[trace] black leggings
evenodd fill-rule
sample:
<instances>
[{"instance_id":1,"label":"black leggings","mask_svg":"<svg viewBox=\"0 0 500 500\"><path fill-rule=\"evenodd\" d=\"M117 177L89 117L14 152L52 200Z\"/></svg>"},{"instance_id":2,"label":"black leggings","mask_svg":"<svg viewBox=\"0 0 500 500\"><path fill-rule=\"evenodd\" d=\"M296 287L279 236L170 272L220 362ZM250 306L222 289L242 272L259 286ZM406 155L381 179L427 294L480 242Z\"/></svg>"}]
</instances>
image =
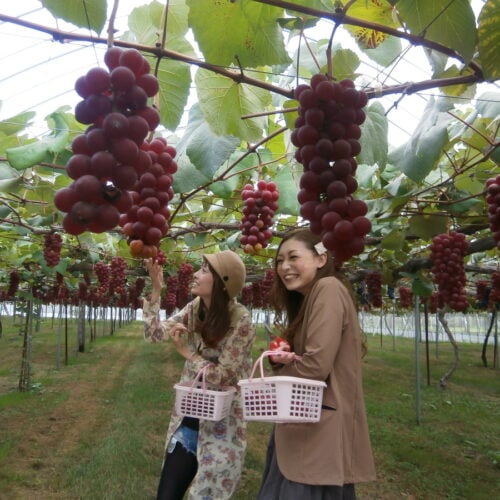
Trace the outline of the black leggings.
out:
<instances>
[{"instance_id":1,"label":"black leggings","mask_svg":"<svg viewBox=\"0 0 500 500\"><path fill-rule=\"evenodd\" d=\"M157 494L157 500L182 500L194 477L195 477L198 467L197 459L195 455L187 451L181 443L177 442L174 449L171 453L166 453Z\"/></svg>"}]
</instances>

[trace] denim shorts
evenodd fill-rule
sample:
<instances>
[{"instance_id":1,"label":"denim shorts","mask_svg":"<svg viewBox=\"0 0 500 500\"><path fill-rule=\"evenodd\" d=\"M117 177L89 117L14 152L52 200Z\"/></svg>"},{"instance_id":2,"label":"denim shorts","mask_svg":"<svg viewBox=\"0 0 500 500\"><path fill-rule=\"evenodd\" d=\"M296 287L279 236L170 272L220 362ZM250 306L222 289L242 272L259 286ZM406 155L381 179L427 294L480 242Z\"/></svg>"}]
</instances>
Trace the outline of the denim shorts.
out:
<instances>
[{"instance_id":1,"label":"denim shorts","mask_svg":"<svg viewBox=\"0 0 500 500\"><path fill-rule=\"evenodd\" d=\"M170 440L168 445L167 452L170 453L174 450L177 443L178 442L189 452L195 455L197 450L198 431L185 426L180 425L172 436Z\"/></svg>"}]
</instances>

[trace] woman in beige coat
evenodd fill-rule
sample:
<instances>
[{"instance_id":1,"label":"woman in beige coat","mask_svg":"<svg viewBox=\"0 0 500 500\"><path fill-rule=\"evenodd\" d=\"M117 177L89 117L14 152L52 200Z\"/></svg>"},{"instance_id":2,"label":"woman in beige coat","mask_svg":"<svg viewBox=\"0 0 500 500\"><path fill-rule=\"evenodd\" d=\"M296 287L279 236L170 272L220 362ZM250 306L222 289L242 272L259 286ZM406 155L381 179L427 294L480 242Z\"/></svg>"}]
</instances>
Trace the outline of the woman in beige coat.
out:
<instances>
[{"instance_id":1,"label":"woman in beige coat","mask_svg":"<svg viewBox=\"0 0 500 500\"><path fill-rule=\"evenodd\" d=\"M293 498L304 500L343 500L355 498L354 483L375 480L375 471L364 403L362 376L363 339L354 302L346 286L336 276L333 261L330 254L320 242L320 237L305 229L299 229L285 235L278 249L275 261L276 281L271 295L278 319L286 323L284 338L289 343L279 347L276 355L270 357L275 374L325 381L327 385L324 391L320 422L316 423L296 423L276 424L269 446L266 466L258 500L287 500Z\"/></svg>"}]
</instances>

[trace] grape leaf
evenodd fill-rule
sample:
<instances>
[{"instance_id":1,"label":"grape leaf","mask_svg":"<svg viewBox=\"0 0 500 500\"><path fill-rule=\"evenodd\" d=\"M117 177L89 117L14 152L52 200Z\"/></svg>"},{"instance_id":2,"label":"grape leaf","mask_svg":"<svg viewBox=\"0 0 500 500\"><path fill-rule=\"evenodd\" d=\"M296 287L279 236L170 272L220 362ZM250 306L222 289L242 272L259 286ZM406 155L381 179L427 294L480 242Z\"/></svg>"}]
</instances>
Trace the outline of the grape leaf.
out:
<instances>
[{"instance_id":1,"label":"grape leaf","mask_svg":"<svg viewBox=\"0 0 500 500\"><path fill-rule=\"evenodd\" d=\"M409 228L411 233L425 240L429 240L435 235L445 233L447 230L448 219L441 214L433 215L431 214L412 216L409 221Z\"/></svg>"},{"instance_id":2,"label":"grape leaf","mask_svg":"<svg viewBox=\"0 0 500 500\"><path fill-rule=\"evenodd\" d=\"M69 132L69 128L62 115L58 113L52 113L48 118L54 120L54 126L51 134L43 139L33 141L21 146L6 149L7 158L11 166L17 170L23 170L44 161L50 161L54 154L62 151L68 143Z\"/></svg>"},{"instance_id":3,"label":"grape leaf","mask_svg":"<svg viewBox=\"0 0 500 500\"><path fill-rule=\"evenodd\" d=\"M276 184L280 194L278 201L278 212L281 214L287 214L297 216L299 213L299 206L297 198L297 194L298 190L297 183L293 176L290 168L281 168L274 177L273 180Z\"/></svg>"},{"instance_id":4,"label":"grape leaf","mask_svg":"<svg viewBox=\"0 0 500 500\"><path fill-rule=\"evenodd\" d=\"M16 115L5 120L0 122L0 133L7 135L12 135L17 134L27 126L31 119L35 117L36 113L33 111L28 111Z\"/></svg>"},{"instance_id":5,"label":"grape leaf","mask_svg":"<svg viewBox=\"0 0 500 500\"><path fill-rule=\"evenodd\" d=\"M388 150L388 121L383 107L379 102L375 102L366 109L366 119L362 126L362 134L360 139L361 151L356 160L360 163L370 165L378 164L379 168L383 171L387 162Z\"/></svg>"},{"instance_id":6,"label":"grape leaf","mask_svg":"<svg viewBox=\"0 0 500 500\"><path fill-rule=\"evenodd\" d=\"M51 12L54 17L62 19L79 27L90 29L99 34L100 34L105 24L107 12L107 0L68 1L52 0L41 0L42 5Z\"/></svg>"},{"instance_id":7,"label":"grape leaf","mask_svg":"<svg viewBox=\"0 0 500 500\"><path fill-rule=\"evenodd\" d=\"M278 17L283 17L283 10L256 2L243 0L234 2L215 0L186 0L189 7L189 23L198 44L206 60L218 65L228 65L235 64L242 67L254 67L266 65L289 64L290 60L284 44L283 33L277 21ZM217 22L206 22L210 19L217 19Z\"/></svg>"},{"instance_id":8,"label":"grape leaf","mask_svg":"<svg viewBox=\"0 0 500 500\"><path fill-rule=\"evenodd\" d=\"M475 22L475 16L471 6L469 0L455 0L451 2L438 2L434 0L399 0L396 7L406 26L412 33L454 49L463 57L466 62L470 61L473 56L476 44L477 32Z\"/></svg>"},{"instance_id":9,"label":"grape leaf","mask_svg":"<svg viewBox=\"0 0 500 500\"><path fill-rule=\"evenodd\" d=\"M176 147L179 153L185 151L192 164L205 175L211 178L218 169L230 156L240 143L238 138L230 136L218 136L214 134L205 120L198 104L194 104L190 109L187 127L183 136Z\"/></svg>"},{"instance_id":10,"label":"grape leaf","mask_svg":"<svg viewBox=\"0 0 500 500\"><path fill-rule=\"evenodd\" d=\"M239 137L249 142L254 142L262 139L262 131L267 123L267 117L259 117L242 119L242 116L252 114L265 109L271 102L271 96L269 92L251 85L239 84L228 78L200 68L197 72L195 77L200 107L213 132L218 135L226 135Z\"/></svg>"},{"instance_id":11,"label":"grape leaf","mask_svg":"<svg viewBox=\"0 0 500 500\"><path fill-rule=\"evenodd\" d=\"M452 107L448 99L442 99L435 101L432 97L428 102L422 119L407 143L402 145L390 152L388 158L389 162L396 166L411 179L416 182L420 182L428 175L441 155L442 150L448 141L447 125L452 117L445 112Z\"/></svg>"},{"instance_id":12,"label":"grape leaf","mask_svg":"<svg viewBox=\"0 0 500 500\"><path fill-rule=\"evenodd\" d=\"M479 52L479 57L486 79L491 81L500 78L500 67L498 55L498 48L500 45L500 31L498 28L500 24L500 0L489 0L485 2L479 16L478 44Z\"/></svg>"}]
</instances>

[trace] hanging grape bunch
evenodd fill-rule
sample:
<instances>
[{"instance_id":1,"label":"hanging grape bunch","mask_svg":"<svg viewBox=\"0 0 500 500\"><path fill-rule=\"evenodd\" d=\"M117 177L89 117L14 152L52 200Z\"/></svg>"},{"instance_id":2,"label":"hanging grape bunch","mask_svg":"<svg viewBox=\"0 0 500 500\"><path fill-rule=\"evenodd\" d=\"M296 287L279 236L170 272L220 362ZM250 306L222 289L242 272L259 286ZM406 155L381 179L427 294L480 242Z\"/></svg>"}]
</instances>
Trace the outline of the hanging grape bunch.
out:
<instances>
[{"instance_id":1,"label":"hanging grape bunch","mask_svg":"<svg viewBox=\"0 0 500 500\"><path fill-rule=\"evenodd\" d=\"M269 241L272 237L271 227L273 223L273 217L278 207L279 192L275 183L271 181L258 180L255 190L253 184L246 184L241 192L241 196L244 206L242 210L243 214L240 225L241 234L240 243L245 253L250 254L255 254L267 246Z\"/></svg>"},{"instance_id":2,"label":"hanging grape bunch","mask_svg":"<svg viewBox=\"0 0 500 500\"><path fill-rule=\"evenodd\" d=\"M492 274L491 283L491 291L489 295L489 301L488 306L492 309L497 308L500 303L500 272L498 270Z\"/></svg>"},{"instance_id":3,"label":"hanging grape bunch","mask_svg":"<svg viewBox=\"0 0 500 500\"><path fill-rule=\"evenodd\" d=\"M467 252L468 244L463 233L452 231L451 232L434 236L430 245L432 265L431 271L433 276L433 280L438 288L438 293L443 304L448 306L455 311L463 311L467 308L468 303L465 291L466 277L464 263L464 258Z\"/></svg>"},{"instance_id":4,"label":"hanging grape bunch","mask_svg":"<svg viewBox=\"0 0 500 500\"><path fill-rule=\"evenodd\" d=\"M130 190L131 202L130 208L120 216L119 224L128 242L131 255L136 257L147 258L154 258L162 265L165 261L165 257L159 250L160 241L168 233L170 213L168 204L174 195L172 187L173 175L177 170L177 164L175 160L176 151L163 137L157 137L150 142L144 141L139 152L141 159L138 180Z\"/></svg>"},{"instance_id":5,"label":"hanging grape bunch","mask_svg":"<svg viewBox=\"0 0 500 500\"><path fill-rule=\"evenodd\" d=\"M56 233L46 233L44 236L44 242L43 253L45 261L48 267L54 267L58 265L60 261L60 257L62 245L62 239L60 234Z\"/></svg>"},{"instance_id":6,"label":"hanging grape bunch","mask_svg":"<svg viewBox=\"0 0 500 500\"><path fill-rule=\"evenodd\" d=\"M365 281L366 281L368 295L368 299L372 306L376 308L380 308L383 304L382 295L382 276L380 272L376 271L372 271L367 273Z\"/></svg>"},{"instance_id":7,"label":"hanging grape bunch","mask_svg":"<svg viewBox=\"0 0 500 500\"><path fill-rule=\"evenodd\" d=\"M176 306L181 309L189 302L190 298L190 285L193 278L194 269L192 264L188 263L184 263L180 265L177 275L178 277L178 282L176 302Z\"/></svg>"},{"instance_id":8,"label":"hanging grape bunch","mask_svg":"<svg viewBox=\"0 0 500 500\"><path fill-rule=\"evenodd\" d=\"M491 178L486 181L486 189L487 191L486 202L488 206L488 218L490 225L490 229L493 233L493 237L497 244L497 248L500 249L500 174L494 178Z\"/></svg>"},{"instance_id":9,"label":"hanging grape bunch","mask_svg":"<svg viewBox=\"0 0 500 500\"><path fill-rule=\"evenodd\" d=\"M156 129L159 123L159 114L156 109L148 104L148 99L158 92L159 86L156 77L149 73L150 67L149 63L138 50L109 47L103 59L109 71L99 67L93 68L75 81L75 90L82 99L75 107L75 119L88 126L85 132L76 137L71 144L73 153L66 166L66 172L73 181L70 186L57 191L54 201L57 208L64 213L63 226L67 234L78 235L85 231L98 233L113 229L118 225L120 215L132 207L132 196L126 191L133 188L148 161L140 149L148 133Z\"/></svg>"},{"instance_id":10,"label":"hanging grape bunch","mask_svg":"<svg viewBox=\"0 0 500 500\"><path fill-rule=\"evenodd\" d=\"M310 222L310 228L313 233L321 235L324 246L331 251L339 264L362 252L365 244L365 237L371 229L371 222L366 216L368 207L364 201L355 199L353 195L358 186L355 176L357 165L355 158L360 152L361 125L364 121L366 116L363 109L368 101L366 93L355 89L353 81L348 79L337 82L328 79L326 75L316 74L311 78L310 85L302 84L295 89L295 97L299 102L298 115L291 136L291 141L297 148L294 158L305 167L300 180L300 189L297 196L300 207L300 215Z\"/></svg>"},{"instance_id":11,"label":"hanging grape bunch","mask_svg":"<svg viewBox=\"0 0 500 500\"><path fill-rule=\"evenodd\" d=\"M413 294L410 288L406 286L401 286L398 288L399 298L399 303L401 308L406 309L410 308L412 306L413 300Z\"/></svg>"}]
</instances>

